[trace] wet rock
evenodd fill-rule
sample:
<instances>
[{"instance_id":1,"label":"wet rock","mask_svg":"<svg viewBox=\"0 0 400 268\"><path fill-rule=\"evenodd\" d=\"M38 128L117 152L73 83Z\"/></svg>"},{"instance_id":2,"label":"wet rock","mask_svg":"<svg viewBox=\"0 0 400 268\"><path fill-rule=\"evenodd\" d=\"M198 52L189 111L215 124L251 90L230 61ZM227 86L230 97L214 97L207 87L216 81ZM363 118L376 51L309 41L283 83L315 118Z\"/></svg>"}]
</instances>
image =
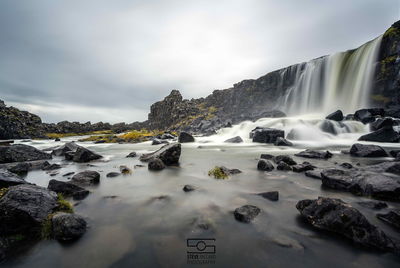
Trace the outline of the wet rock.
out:
<instances>
[{"instance_id":1,"label":"wet rock","mask_svg":"<svg viewBox=\"0 0 400 268\"><path fill-rule=\"evenodd\" d=\"M63 194L64 197L73 197L75 201L76 200L80 200L84 199L88 194L89 196L89 191L83 188L72 183L60 181L53 179L51 180L50 180L47 188L52 191Z\"/></svg>"},{"instance_id":2,"label":"wet rock","mask_svg":"<svg viewBox=\"0 0 400 268\"><path fill-rule=\"evenodd\" d=\"M73 160L75 153L75 152L70 151L68 152L67 152L64 154L65 160L72 161L73 161Z\"/></svg>"},{"instance_id":3,"label":"wet rock","mask_svg":"<svg viewBox=\"0 0 400 268\"><path fill-rule=\"evenodd\" d=\"M132 158L137 156L137 153L136 152L132 152L130 153L125 157L129 158Z\"/></svg>"},{"instance_id":4,"label":"wet rock","mask_svg":"<svg viewBox=\"0 0 400 268\"><path fill-rule=\"evenodd\" d=\"M190 185L186 185L183 187L183 191L186 192L190 192L195 190L196 188L194 186Z\"/></svg>"},{"instance_id":5,"label":"wet rock","mask_svg":"<svg viewBox=\"0 0 400 268\"><path fill-rule=\"evenodd\" d=\"M235 209L234 214L235 219L241 222L246 223L250 223L261 211L258 207L251 205L245 205L243 206Z\"/></svg>"},{"instance_id":6,"label":"wet rock","mask_svg":"<svg viewBox=\"0 0 400 268\"><path fill-rule=\"evenodd\" d=\"M121 165L119 168L121 173L125 175L127 174L131 174L132 172L132 170L126 166L125 165Z\"/></svg>"},{"instance_id":7,"label":"wet rock","mask_svg":"<svg viewBox=\"0 0 400 268\"><path fill-rule=\"evenodd\" d=\"M257 165L257 169L263 171L271 171L275 168L274 167L271 162L267 160L262 159L260 160L259 161Z\"/></svg>"},{"instance_id":8,"label":"wet rock","mask_svg":"<svg viewBox=\"0 0 400 268\"><path fill-rule=\"evenodd\" d=\"M305 176L315 179L317 179L322 180L322 176L321 175L322 169L316 169L312 170L308 170L305 172Z\"/></svg>"},{"instance_id":9,"label":"wet rock","mask_svg":"<svg viewBox=\"0 0 400 268\"><path fill-rule=\"evenodd\" d=\"M165 168L165 164L164 163L161 159L157 158L154 158L150 160L148 164L148 169L151 170L156 171L163 170Z\"/></svg>"},{"instance_id":10,"label":"wet rock","mask_svg":"<svg viewBox=\"0 0 400 268\"><path fill-rule=\"evenodd\" d=\"M56 138L57 139L53 140L57 142L60 141L60 138Z\"/></svg>"},{"instance_id":11,"label":"wet rock","mask_svg":"<svg viewBox=\"0 0 400 268\"><path fill-rule=\"evenodd\" d=\"M9 187L8 191L0 200L0 234L3 235L22 234L31 233L40 233L41 225L45 219L46 220L49 214L52 213L57 206L57 194L45 188L29 184L22 184Z\"/></svg>"},{"instance_id":12,"label":"wet rock","mask_svg":"<svg viewBox=\"0 0 400 268\"><path fill-rule=\"evenodd\" d=\"M307 150L300 152L296 154L295 155L295 156L307 158L314 159L328 159L332 157L334 155L328 151L319 151L307 149Z\"/></svg>"},{"instance_id":13,"label":"wet rock","mask_svg":"<svg viewBox=\"0 0 400 268\"><path fill-rule=\"evenodd\" d=\"M273 160L274 158L274 156L270 154L261 154L260 159L262 159Z\"/></svg>"},{"instance_id":14,"label":"wet rock","mask_svg":"<svg viewBox=\"0 0 400 268\"><path fill-rule=\"evenodd\" d=\"M176 137L170 133L165 133L161 135L160 138L161 139L163 140L168 139L175 139Z\"/></svg>"},{"instance_id":15,"label":"wet rock","mask_svg":"<svg viewBox=\"0 0 400 268\"><path fill-rule=\"evenodd\" d=\"M79 146L74 142L69 142L57 148L52 151L52 155L59 156L63 156L68 152L75 152Z\"/></svg>"},{"instance_id":16,"label":"wet rock","mask_svg":"<svg viewBox=\"0 0 400 268\"><path fill-rule=\"evenodd\" d=\"M0 146L0 163L24 162L27 161L42 160L51 159L52 157L51 155L35 148L35 147L30 146L23 144L13 144L15 145L7 146Z\"/></svg>"},{"instance_id":17,"label":"wet rock","mask_svg":"<svg viewBox=\"0 0 400 268\"><path fill-rule=\"evenodd\" d=\"M340 166L344 168L349 169L353 168L353 165L349 163L345 162L343 163L341 163Z\"/></svg>"},{"instance_id":18,"label":"wet rock","mask_svg":"<svg viewBox=\"0 0 400 268\"><path fill-rule=\"evenodd\" d=\"M12 186L22 184L27 184L27 182L15 174L8 171L9 170L0 169L0 189L2 188L6 188Z\"/></svg>"},{"instance_id":19,"label":"wet rock","mask_svg":"<svg viewBox=\"0 0 400 268\"><path fill-rule=\"evenodd\" d=\"M75 240L79 238L86 232L87 224L83 217L75 214L65 213L56 213L52 218L52 226L53 234L55 239L61 241L70 241Z\"/></svg>"},{"instance_id":20,"label":"wet rock","mask_svg":"<svg viewBox=\"0 0 400 268\"><path fill-rule=\"evenodd\" d=\"M292 167L286 163L282 161L280 162L279 162L277 166L277 170L286 171L291 171L292 169Z\"/></svg>"},{"instance_id":21,"label":"wet rock","mask_svg":"<svg viewBox=\"0 0 400 268\"><path fill-rule=\"evenodd\" d=\"M27 174L31 166L30 164L23 162L21 162L16 165L9 168L7 170L15 174L22 175L23 175Z\"/></svg>"},{"instance_id":22,"label":"wet rock","mask_svg":"<svg viewBox=\"0 0 400 268\"><path fill-rule=\"evenodd\" d=\"M94 171L84 171L74 175L71 179L71 183L72 182L76 184L89 185L95 185L99 183L100 181L100 175L98 172Z\"/></svg>"},{"instance_id":23,"label":"wet rock","mask_svg":"<svg viewBox=\"0 0 400 268\"><path fill-rule=\"evenodd\" d=\"M373 131L380 130L378 129L385 128L392 128L394 126L394 122L392 118L378 118L376 121L371 123L370 125L370 129Z\"/></svg>"},{"instance_id":24,"label":"wet rock","mask_svg":"<svg viewBox=\"0 0 400 268\"><path fill-rule=\"evenodd\" d=\"M342 121L344 119L343 114L341 110L338 110L332 113L327 116L326 115L326 119L336 121Z\"/></svg>"},{"instance_id":25,"label":"wet rock","mask_svg":"<svg viewBox=\"0 0 400 268\"><path fill-rule=\"evenodd\" d=\"M392 162L387 161L389 162L384 162L374 165L368 166L365 168L369 171L377 172L378 173L384 173L384 172L388 173L392 173L398 175L400 175L400 162L396 161Z\"/></svg>"},{"instance_id":26,"label":"wet rock","mask_svg":"<svg viewBox=\"0 0 400 268\"><path fill-rule=\"evenodd\" d=\"M366 196L370 196L377 199L390 200L397 201L395 200L400 200L400 182L396 179L379 173L356 171L358 170L345 170L330 168L332 169L324 169L321 174L322 178L322 185L329 188L339 190L350 192L357 195Z\"/></svg>"},{"instance_id":27,"label":"wet rock","mask_svg":"<svg viewBox=\"0 0 400 268\"><path fill-rule=\"evenodd\" d=\"M389 207L388 206L387 203L380 201L379 202L373 201L364 201L356 203L359 204L359 205L370 209L378 210Z\"/></svg>"},{"instance_id":28,"label":"wet rock","mask_svg":"<svg viewBox=\"0 0 400 268\"><path fill-rule=\"evenodd\" d=\"M281 247L286 248L290 248L299 251L304 251L304 246L299 242L295 240L288 237L282 236L276 238L274 238L273 241L275 244Z\"/></svg>"},{"instance_id":29,"label":"wet rock","mask_svg":"<svg viewBox=\"0 0 400 268\"><path fill-rule=\"evenodd\" d=\"M277 191L272 191L270 192L265 192L257 194L257 195L262 196L262 197L271 201L278 201L279 199L279 192Z\"/></svg>"},{"instance_id":30,"label":"wet rock","mask_svg":"<svg viewBox=\"0 0 400 268\"><path fill-rule=\"evenodd\" d=\"M61 165L53 163L54 164L51 164L46 161L43 165L42 168L42 170L48 171L52 170L56 170L61 168Z\"/></svg>"},{"instance_id":31,"label":"wet rock","mask_svg":"<svg viewBox=\"0 0 400 268\"><path fill-rule=\"evenodd\" d=\"M121 175L121 173L117 172L110 172L106 174L106 178L107 177L111 178L116 177Z\"/></svg>"},{"instance_id":32,"label":"wet rock","mask_svg":"<svg viewBox=\"0 0 400 268\"><path fill-rule=\"evenodd\" d=\"M193 142L195 141L194 137L190 134L186 132L181 132L178 138L178 142L183 143Z\"/></svg>"},{"instance_id":33,"label":"wet rock","mask_svg":"<svg viewBox=\"0 0 400 268\"><path fill-rule=\"evenodd\" d=\"M376 145L366 145L355 143L357 144L353 144L350 150L350 155L360 157L387 157L388 155L385 150L381 147Z\"/></svg>"},{"instance_id":34,"label":"wet rock","mask_svg":"<svg viewBox=\"0 0 400 268\"><path fill-rule=\"evenodd\" d=\"M78 147L73 157L73 161L76 162L80 163L87 162L100 159L102 156L98 154L97 154L90 150L83 147Z\"/></svg>"},{"instance_id":35,"label":"wet rock","mask_svg":"<svg viewBox=\"0 0 400 268\"><path fill-rule=\"evenodd\" d=\"M70 176L76 173L74 172L69 172L62 175L64 177Z\"/></svg>"},{"instance_id":36,"label":"wet rock","mask_svg":"<svg viewBox=\"0 0 400 268\"><path fill-rule=\"evenodd\" d=\"M284 138L284 131L279 129L267 128L257 127L250 132L250 139L251 137L253 142L266 143L275 143L278 137Z\"/></svg>"},{"instance_id":37,"label":"wet rock","mask_svg":"<svg viewBox=\"0 0 400 268\"><path fill-rule=\"evenodd\" d=\"M181 152L181 144L177 143L166 145L165 145L158 150L152 153L147 154L143 154L140 158L141 161L147 162L154 158L158 158L162 160L163 161L165 165L169 166L170 165L175 165L179 163L179 160Z\"/></svg>"},{"instance_id":38,"label":"wet rock","mask_svg":"<svg viewBox=\"0 0 400 268\"><path fill-rule=\"evenodd\" d=\"M388 213L384 214L377 214L377 218L383 221L400 231L400 210L398 209L392 209L394 210L390 210Z\"/></svg>"},{"instance_id":39,"label":"wet rock","mask_svg":"<svg viewBox=\"0 0 400 268\"><path fill-rule=\"evenodd\" d=\"M378 108L374 108L370 109L365 109L357 110L354 115L354 120L360 121L365 124L370 123L375 121L375 117L378 116L384 116L384 109Z\"/></svg>"},{"instance_id":40,"label":"wet rock","mask_svg":"<svg viewBox=\"0 0 400 268\"><path fill-rule=\"evenodd\" d=\"M280 137L278 137L275 142L274 145L277 146L293 146L293 143L284 138Z\"/></svg>"},{"instance_id":41,"label":"wet rock","mask_svg":"<svg viewBox=\"0 0 400 268\"><path fill-rule=\"evenodd\" d=\"M157 139L153 139L152 141L152 145L168 144L169 144L169 142L165 140Z\"/></svg>"},{"instance_id":42,"label":"wet rock","mask_svg":"<svg viewBox=\"0 0 400 268\"><path fill-rule=\"evenodd\" d=\"M382 142L395 143L396 143L400 141L400 135L398 132L394 131L392 127L388 128L385 127L373 132L366 134L362 136L357 140L362 141Z\"/></svg>"},{"instance_id":43,"label":"wet rock","mask_svg":"<svg viewBox=\"0 0 400 268\"><path fill-rule=\"evenodd\" d=\"M231 138L224 141L224 143L242 143L243 141L243 140L240 136L236 136L236 137Z\"/></svg>"},{"instance_id":44,"label":"wet rock","mask_svg":"<svg viewBox=\"0 0 400 268\"><path fill-rule=\"evenodd\" d=\"M286 155L280 155L273 157L273 159L275 163L284 162L289 165L296 165L297 163L297 162L293 160L290 156Z\"/></svg>"},{"instance_id":45,"label":"wet rock","mask_svg":"<svg viewBox=\"0 0 400 268\"><path fill-rule=\"evenodd\" d=\"M372 224L356 209L339 199L335 199L320 197L316 200L302 200L297 203L296 207L308 223L318 229L329 231L344 236L358 244L369 248L373 248L385 251L392 251L396 250L396 243L382 231Z\"/></svg>"},{"instance_id":46,"label":"wet rock","mask_svg":"<svg viewBox=\"0 0 400 268\"><path fill-rule=\"evenodd\" d=\"M292 168L293 171L298 173L307 171L315 169L315 168L317 168L308 162L304 162L301 164L293 165Z\"/></svg>"}]
</instances>

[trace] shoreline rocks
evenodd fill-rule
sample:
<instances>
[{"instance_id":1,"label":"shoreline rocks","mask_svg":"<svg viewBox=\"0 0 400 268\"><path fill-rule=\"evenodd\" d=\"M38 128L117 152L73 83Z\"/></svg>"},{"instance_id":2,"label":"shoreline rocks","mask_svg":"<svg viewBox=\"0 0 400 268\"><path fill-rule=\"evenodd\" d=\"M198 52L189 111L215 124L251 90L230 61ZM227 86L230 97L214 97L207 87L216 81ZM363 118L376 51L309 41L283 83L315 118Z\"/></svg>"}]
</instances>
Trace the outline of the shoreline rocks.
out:
<instances>
[{"instance_id":1,"label":"shoreline rocks","mask_svg":"<svg viewBox=\"0 0 400 268\"><path fill-rule=\"evenodd\" d=\"M51 155L35 148L35 147L23 144L14 144L10 146L0 146L0 163L4 163L21 162L39 160L45 160L52 159Z\"/></svg>"},{"instance_id":2,"label":"shoreline rocks","mask_svg":"<svg viewBox=\"0 0 400 268\"><path fill-rule=\"evenodd\" d=\"M319 151L307 149L307 150L300 152L296 154L295 155L295 156L307 158L316 159L328 159L332 157L334 155L328 151Z\"/></svg>"},{"instance_id":3,"label":"shoreline rocks","mask_svg":"<svg viewBox=\"0 0 400 268\"><path fill-rule=\"evenodd\" d=\"M250 138L251 138L253 142L266 143L274 143L277 141L278 137L284 138L284 131L279 129L269 128L257 127L250 132Z\"/></svg>"}]
</instances>

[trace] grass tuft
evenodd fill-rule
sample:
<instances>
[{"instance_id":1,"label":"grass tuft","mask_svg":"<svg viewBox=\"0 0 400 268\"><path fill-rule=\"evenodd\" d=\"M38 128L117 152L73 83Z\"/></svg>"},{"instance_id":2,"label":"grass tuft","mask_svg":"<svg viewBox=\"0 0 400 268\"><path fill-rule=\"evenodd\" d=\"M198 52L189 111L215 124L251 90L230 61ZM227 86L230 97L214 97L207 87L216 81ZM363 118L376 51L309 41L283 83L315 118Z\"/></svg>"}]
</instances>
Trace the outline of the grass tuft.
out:
<instances>
[{"instance_id":1,"label":"grass tuft","mask_svg":"<svg viewBox=\"0 0 400 268\"><path fill-rule=\"evenodd\" d=\"M211 176L215 178L216 179L228 179L229 176L228 175L221 167L215 166L217 167L215 167L208 172L208 176Z\"/></svg>"}]
</instances>

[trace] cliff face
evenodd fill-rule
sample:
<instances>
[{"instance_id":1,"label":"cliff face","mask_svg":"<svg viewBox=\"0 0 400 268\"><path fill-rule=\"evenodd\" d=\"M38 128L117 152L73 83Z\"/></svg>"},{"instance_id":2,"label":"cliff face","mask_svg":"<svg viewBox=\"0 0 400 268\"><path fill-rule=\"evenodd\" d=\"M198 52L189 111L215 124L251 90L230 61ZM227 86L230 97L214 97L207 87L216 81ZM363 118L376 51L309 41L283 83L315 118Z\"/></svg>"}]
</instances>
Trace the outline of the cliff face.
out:
<instances>
[{"instance_id":1,"label":"cliff face","mask_svg":"<svg viewBox=\"0 0 400 268\"><path fill-rule=\"evenodd\" d=\"M377 96L373 100L377 105L392 106L400 106L400 20L391 26L383 35L380 49L378 59L375 77L374 76L373 96Z\"/></svg>"}]
</instances>

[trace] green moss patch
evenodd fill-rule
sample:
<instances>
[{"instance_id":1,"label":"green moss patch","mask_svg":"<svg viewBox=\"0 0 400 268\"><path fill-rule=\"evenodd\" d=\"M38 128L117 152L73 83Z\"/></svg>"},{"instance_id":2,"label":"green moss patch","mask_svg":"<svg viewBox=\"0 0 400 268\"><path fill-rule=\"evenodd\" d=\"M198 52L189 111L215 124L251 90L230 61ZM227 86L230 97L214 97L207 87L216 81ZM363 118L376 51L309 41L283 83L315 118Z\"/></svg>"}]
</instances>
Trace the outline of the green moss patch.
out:
<instances>
[{"instance_id":1,"label":"green moss patch","mask_svg":"<svg viewBox=\"0 0 400 268\"><path fill-rule=\"evenodd\" d=\"M228 179L229 177L227 173L220 167L217 166L215 167L208 172L208 176L214 177L216 179Z\"/></svg>"}]
</instances>

